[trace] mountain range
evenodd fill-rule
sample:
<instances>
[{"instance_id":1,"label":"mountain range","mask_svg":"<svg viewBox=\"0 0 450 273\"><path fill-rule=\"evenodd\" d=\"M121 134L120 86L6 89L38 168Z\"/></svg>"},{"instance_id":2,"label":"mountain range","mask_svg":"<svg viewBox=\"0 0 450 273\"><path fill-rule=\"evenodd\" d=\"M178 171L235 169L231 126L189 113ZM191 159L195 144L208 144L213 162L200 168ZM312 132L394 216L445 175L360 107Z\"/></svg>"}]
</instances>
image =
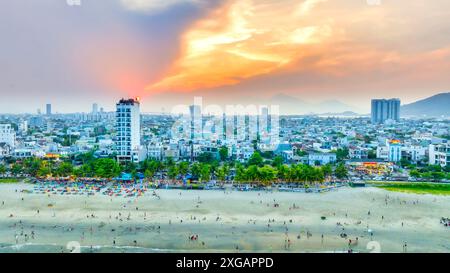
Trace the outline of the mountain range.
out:
<instances>
[{"instance_id":1,"label":"mountain range","mask_svg":"<svg viewBox=\"0 0 450 273\"><path fill-rule=\"evenodd\" d=\"M328 100L316 103L311 103L307 102L295 97L284 94L277 94L270 99L270 103L274 105L279 105L280 114L319 114L327 112L328 113L336 113L347 112L347 113L351 111L356 112L363 112L356 107L348 105L344 103L337 100Z\"/></svg>"},{"instance_id":2,"label":"mountain range","mask_svg":"<svg viewBox=\"0 0 450 273\"><path fill-rule=\"evenodd\" d=\"M441 93L412 103L401 106L401 116L404 117L414 116L421 117L450 117L450 92L445 93Z\"/></svg>"},{"instance_id":3,"label":"mountain range","mask_svg":"<svg viewBox=\"0 0 450 273\"><path fill-rule=\"evenodd\" d=\"M346 104L337 100L328 100L316 103L310 103L296 97L280 93L274 96L270 100L270 104L279 105L280 113L284 115L299 114L331 115L336 116L344 116L371 115L366 111L362 110L357 107ZM450 92L445 93L441 93L409 104L401 105L401 117L450 117Z\"/></svg>"}]
</instances>

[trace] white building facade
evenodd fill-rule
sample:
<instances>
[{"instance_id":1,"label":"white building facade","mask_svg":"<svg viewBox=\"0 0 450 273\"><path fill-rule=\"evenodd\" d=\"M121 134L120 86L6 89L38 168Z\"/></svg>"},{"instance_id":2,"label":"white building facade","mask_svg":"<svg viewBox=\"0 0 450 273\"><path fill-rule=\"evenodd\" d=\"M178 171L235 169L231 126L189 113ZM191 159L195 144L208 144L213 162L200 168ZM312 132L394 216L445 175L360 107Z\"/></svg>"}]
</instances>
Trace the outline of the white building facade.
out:
<instances>
[{"instance_id":1,"label":"white building facade","mask_svg":"<svg viewBox=\"0 0 450 273\"><path fill-rule=\"evenodd\" d=\"M120 162L137 162L141 161L146 157L141 146L140 137L140 102L136 99L121 99L116 105L116 130L117 134L116 139L116 144L117 160Z\"/></svg>"},{"instance_id":2,"label":"white building facade","mask_svg":"<svg viewBox=\"0 0 450 273\"><path fill-rule=\"evenodd\" d=\"M430 144L429 147L429 164L432 165L440 165L441 167L445 167L450 165L450 143L445 143L447 144L440 144L434 145L436 144Z\"/></svg>"},{"instance_id":3,"label":"white building facade","mask_svg":"<svg viewBox=\"0 0 450 273\"><path fill-rule=\"evenodd\" d=\"M15 132L11 125L9 124L0 124L0 143L4 143L8 145L11 149L15 148Z\"/></svg>"}]
</instances>

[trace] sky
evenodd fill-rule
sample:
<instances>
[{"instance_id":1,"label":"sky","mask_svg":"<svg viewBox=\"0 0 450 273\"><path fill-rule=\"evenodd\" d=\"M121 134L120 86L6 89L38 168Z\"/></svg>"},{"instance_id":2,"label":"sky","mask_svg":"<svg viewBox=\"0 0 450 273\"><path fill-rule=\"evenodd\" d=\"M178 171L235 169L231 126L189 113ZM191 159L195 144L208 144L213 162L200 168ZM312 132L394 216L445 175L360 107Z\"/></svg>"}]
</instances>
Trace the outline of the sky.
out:
<instances>
[{"instance_id":1,"label":"sky","mask_svg":"<svg viewBox=\"0 0 450 273\"><path fill-rule=\"evenodd\" d=\"M339 101L359 112L368 112L371 98L398 97L406 104L450 89L450 1L446 0L207 0L80 0L80 5L74 5L78 0L2 0L0 11L0 113L14 113L43 111L46 103L52 103L54 112L88 112L95 101L106 110L113 110L116 101L123 97L141 97L142 112L168 112L176 104L192 104L195 96L202 96L204 104L270 104L278 97L288 101L303 100L315 106L324 101ZM289 111L302 113L291 102ZM317 112L326 112L330 109L317 109Z\"/></svg>"}]
</instances>

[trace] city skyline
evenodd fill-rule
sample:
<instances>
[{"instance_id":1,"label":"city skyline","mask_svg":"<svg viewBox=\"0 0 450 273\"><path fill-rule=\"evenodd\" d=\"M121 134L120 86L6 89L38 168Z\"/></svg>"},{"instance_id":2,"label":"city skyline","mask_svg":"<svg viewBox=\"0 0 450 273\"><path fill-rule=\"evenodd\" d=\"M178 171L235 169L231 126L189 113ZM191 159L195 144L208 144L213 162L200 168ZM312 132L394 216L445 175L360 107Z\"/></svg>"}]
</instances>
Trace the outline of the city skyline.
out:
<instances>
[{"instance_id":1,"label":"city skyline","mask_svg":"<svg viewBox=\"0 0 450 273\"><path fill-rule=\"evenodd\" d=\"M290 96L285 96L282 94L276 94L286 100L284 103L288 103L290 104L298 102L302 105L305 104L309 104L307 112L284 112L283 106L280 107L279 115L287 115L289 116L315 114L344 114L347 112L357 114L363 116L370 116L372 107L371 105L374 100L388 100L395 99L387 97L385 98L378 97L370 98L367 102L369 105L369 110L365 111L355 106L346 104L338 100L325 100L314 103L310 101L306 101ZM100 104L96 102L90 102L84 101L75 111L59 110L65 106L63 105L54 105L53 103L44 103L43 105L39 105L35 108L24 111L0 112L0 114L7 115L40 115L79 114L93 114L113 112L116 112L115 104ZM147 109L151 111L146 111L145 107L141 112L144 114L180 114L185 112L183 111L179 112L179 106L190 107L195 104L195 99L204 99L201 97L192 97L192 101L182 104L174 105L170 108L159 108ZM226 107L235 107L240 105L244 107L255 106L258 108L270 106L274 106L279 107L279 104L270 104L270 101L263 101L261 100L254 103L242 104L238 103L234 104L220 103L205 103L205 107L216 105L220 107L225 111ZM394 98L400 100L401 106L410 105L422 100L421 99L410 103L404 103L402 99ZM345 110L336 110L324 108L326 106L341 108L349 108ZM449 94L447 93L440 93L423 99L428 99L440 95ZM140 97L130 98L131 99L138 99L141 105L145 105ZM126 99L126 97L119 97L115 100ZM294 99L299 101L288 102L289 99ZM315 110L311 111L310 107L314 107ZM54 106L56 106L56 111L52 110ZM202 114L211 114L206 112ZM51 114L47 114L49 110Z\"/></svg>"},{"instance_id":2,"label":"city skyline","mask_svg":"<svg viewBox=\"0 0 450 273\"><path fill-rule=\"evenodd\" d=\"M115 101L122 97L142 97L142 112L169 112L172 106L179 104L190 104L194 96L202 96L208 104L220 103L235 104L263 104L280 94L316 103L335 99L358 109L360 113L370 113L370 99L374 97L399 97L405 104L439 93L448 92L450 83L447 73L450 67L450 25L447 20L450 8L449 1L410 0L407 4L382 1L380 5L371 5L362 0L335 1L319 0L295 1L291 0L277 1L232 0L222 1L187 0L157 1L146 0L82 1L80 6L46 0L27 4L9 0L2 4L0 19L4 36L1 53L0 94L8 99L0 103L1 113L33 112L47 103L54 105L53 112L87 112L93 102L109 106L104 109L112 112Z\"/></svg>"}]
</instances>

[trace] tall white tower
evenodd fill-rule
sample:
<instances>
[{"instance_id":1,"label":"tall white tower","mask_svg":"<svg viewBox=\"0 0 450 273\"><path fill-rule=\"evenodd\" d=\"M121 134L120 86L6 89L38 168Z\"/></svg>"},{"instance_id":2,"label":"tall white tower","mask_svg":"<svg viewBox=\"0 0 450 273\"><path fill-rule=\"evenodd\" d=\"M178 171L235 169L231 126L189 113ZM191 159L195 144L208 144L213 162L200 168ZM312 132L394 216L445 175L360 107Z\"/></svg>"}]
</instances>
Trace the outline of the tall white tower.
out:
<instances>
[{"instance_id":1,"label":"tall white tower","mask_svg":"<svg viewBox=\"0 0 450 273\"><path fill-rule=\"evenodd\" d=\"M120 162L138 162L141 160L140 155L141 148L140 137L140 104L138 99L121 99L116 105L116 129L117 133L116 144L117 160Z\"/></svg>"}]
</instances>

